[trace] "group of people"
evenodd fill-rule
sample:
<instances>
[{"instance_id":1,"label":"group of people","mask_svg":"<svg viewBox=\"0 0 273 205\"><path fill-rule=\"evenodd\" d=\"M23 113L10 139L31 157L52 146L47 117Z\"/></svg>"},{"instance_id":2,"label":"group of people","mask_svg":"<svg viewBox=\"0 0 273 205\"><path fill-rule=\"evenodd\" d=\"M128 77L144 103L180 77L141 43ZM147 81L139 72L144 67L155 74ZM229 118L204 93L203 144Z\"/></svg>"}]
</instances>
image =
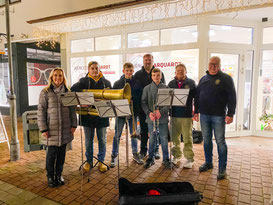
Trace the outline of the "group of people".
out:
<instances>
[{"instance_id":1,"label":"group of people","mask_svg":"<svg viewBox=\"0 0 273 205\"><path fill-rule=\"evenodd\" d=\"M48 86L41 91L38 108L38 125L40 130L45 138L47 147L46 164L48 183L49 187L59 186L64 184L62 173L65 157L66 145L73 140L73 134L77 126L75 107L64 107L61 103L58 93L71 92L80 92L84 89L122 89L126 83L130 84L132 96L132 107L133 117L128 120L131 135L138 118L140 125L140 134L141 138L140 149L138 149L138 138L131 138L131 143L133 158L136 163L143 164L145 169L155 164L155 160L161 158L159 151L159 144L162 149L162 163L166 168L170 168L172 164L177 164L181 159L183 153L186 160L182 166L186 168L192 168L194 160L192 133L193 120L199 121L199 113L202 134L204 138L205 163L198 168L200 172L206 171L213 168L212 153L213 146L212 139L213 132L217 145L219 158L218 179L224 179L226 175L227 155L227 146L225 140L225 124L232 123L236 105L236 93L232 78L221 71L221 61L219 57L210 57L207 74L201 78L197 87L194 81L187 77L187 70L185 64L178 64L175 68L175 77L166 86L163 72L159 69L154 67L154 60L152 54L144 54L143 59L143 67L134 74L134 65L126 62L123 67L123 75L113 85L105 78L99 68L99 64L95 61L91 61L88 65L88 73L69 89L66 84L66 80L62 69L58 68L53 69L48 80ZM80 125L84 127L86 155L86 162L83 167L88 172L93 166L93 149L95 130L98 141L98 167L101 172L107 171L107 167L104 162L106 154L106 129L109 125L109 119L88 115L81 115ZM189 89L189 93L185 107L172 107L171 112L168 107L157 107L157 92L161 88ZM110 167L116 167L120 139L124 125L126 121L125 117L117 117L113 141ZM168 136L169 132L174 146L170 151L174 158L170 162L168 146ZM182 152L180 146L180 135L183 136L184 147ZM170 116L171 129L167 128ZM158 128L156 135L154 127L156 123Z\"/></svg>"}]
</instances>

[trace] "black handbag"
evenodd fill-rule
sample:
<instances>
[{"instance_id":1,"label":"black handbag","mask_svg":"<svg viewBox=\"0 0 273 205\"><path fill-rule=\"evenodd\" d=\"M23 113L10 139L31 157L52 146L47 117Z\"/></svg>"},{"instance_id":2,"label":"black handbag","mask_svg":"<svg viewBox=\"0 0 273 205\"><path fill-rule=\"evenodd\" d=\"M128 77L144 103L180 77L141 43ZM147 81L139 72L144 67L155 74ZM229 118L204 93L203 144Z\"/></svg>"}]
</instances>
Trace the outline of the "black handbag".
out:
<instances>
[{"instance_id":1,"label":"black handbag","mask_svg":"<svg viewBox=\"0 0 273 205\"><path fill-rule=\"evenodd\" d=\"M193 143L195 144L199 144L203 142L203 139L202 132L198 130L194 130L196 129L194 127L192 131ZM183 142L183 137L181 133L181 142Z\"/></svg>"}]
</instances>

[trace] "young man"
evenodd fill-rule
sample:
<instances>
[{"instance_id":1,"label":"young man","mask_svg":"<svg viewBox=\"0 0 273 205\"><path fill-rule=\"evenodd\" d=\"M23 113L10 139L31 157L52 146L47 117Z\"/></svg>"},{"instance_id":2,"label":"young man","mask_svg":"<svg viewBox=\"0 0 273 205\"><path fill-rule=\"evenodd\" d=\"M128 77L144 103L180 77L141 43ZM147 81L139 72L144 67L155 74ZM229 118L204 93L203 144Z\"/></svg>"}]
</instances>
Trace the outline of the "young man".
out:
<instances>
[{"instance_id":1,"label":"young man","mask_svg":"<svg viewBox=\"0 0 273 205\"><path fill-rule=\"evenodd\" d=\"M185 107L179 107L173 106L170 114L171 118L171 132L172 140L174 147L172 148L173 162L175 165L181 159L182 153L180 147L181 142L180 141L180 137L182 133L184 145L183 152L184 156L187 160L183 167L188 168L192 168L194 161L193 145L192 134L192 119L193 115L192 110L193 100L195 96L196 92L196 87L195 83L192 79L188 78L186 74L187 72L186 68L184 64L178 64L175 69L175 78L167 84L170 88L181 89L190 89L189 93Z\"/></svg>"},{"instance_id":2,"label":"young man","mask_svg":"<svg viewBox=\"0 0 273 205\"><path fill-rule=\"evenodd\" d=\"M224 73L220 70L221 66L221 61L219 57L215 56L210 58L208 68L206 75L201 78L197 87L197 94L195 100L195 112L194 119L199 122L199 112L200 114L200 119L201 129L204 140L205 163L199 167L199 171L203 172L213 168L213 164L212 159L213 153L212 132L214 134L216 141L218 152L219 165L218 166L218 174L217 179L221 180L226 178L227 154L227 145L225 139L225 125L233 122L233 117L235 113L236 105L236 93L234 83L232 77Z\"/></svg>"},{"instance_id":3,"label":"young man","mask_svg":"<svg viewBox=\"0 0 273 205\"><path fill-rule=\"evenodd\" d=\"M95 130L96 129L97 136L99 149L98 158L101 162L99 162L98 166L100 171L103 172L107 171L107 167L102 163L100 163L104 161L106 153L106 129L109 125L109 118L101 118L97 116L85 115L81 115L81 124L84 128L85 138L86 153L85 154L88 162L84 164L84 170L89 171L93 166L93 146ZM82 78L76 83L71 87L71 91L79 92L85 89L100 89L111 88L111 84L110 81L106 80L101 72L100 72L98 63L95 61L91 61L88 65L88 72L86 76Z\"/></svg>"},{"instance_id":4,"label":"young man","mask_svg":"<svg viewBox=\"0 0 273 205\"><path fill-rule=\"evenodd\" d=\"M135 128L136 130L136 118L137 112L138 114L140 110L141 92L142 90L140 85L138 81L137 82L133 76L134 71L134 67L133 64L129 63L125 63L123 67L123 73L124 73L119 80L115 82L113 88L116 89L121 89L124 87L126 83L130 83L132 98L133 108ZM116 166L117 162L117 158L119 147L120 138L122 133L123 128L126 121L126 117L119 117L115 125L115 134L113 140L111 165L109 166L112 168ZM133 155L133 159L139 164L143 164L143 160L140 158L138 153L137 138L131 138L131 144ZM132 134L133 130L133 121L130 117L129 122L130 134Z\"/></svg>"},{"instance_id":5,"label":"young man","mask_svg":"<svg viewBox=\"0 0 273 205\"><path fill-rule=\"evenodd\" d=\"M163 165L168 168L170 167L170 163L168 151L168 107L154 107L157 103L157 94L159 88L167 88L167 86L161 83L161 79L162 75L160 70L155 67L152 71L152 78L153 82L145 87L143 91L142 98L142 108L146 115L146 122L148 125L148 130L150 135L149 140L149 156L145 163L144 168L148 168L154 164L155 150L157 138L155 133L153 133L154 129L154 121L158 121L159 137L161 144L163 155Z\"/></svg>"},{"instance_id":6,"label":"young man","mask_svg":"<svg viewBox=\"0 0 273 205\"><path fill-rule=\"evenodd\" d=\"M154 68L153 63L154 65L154 59L152 55L150 54L145 54L143 57L143 64L142 69L136 72L134 76L135 76L135 79L139 81L142 88L143 90L145 86L149 85L152 81L151 75L152 71ZM148 127L146 121L145 123L146 118L146 114L144 113L143 109L140 109L139 116L140 125L141 131L141 148L140 155L142 159L146 156L147 152L148 132ZM157 143L155 158L159 160L160 156L158 152L158 148L159 146ZM165 84L164 74L162 72L162 75L161 82Z\"/></svg>"}]
</instances>

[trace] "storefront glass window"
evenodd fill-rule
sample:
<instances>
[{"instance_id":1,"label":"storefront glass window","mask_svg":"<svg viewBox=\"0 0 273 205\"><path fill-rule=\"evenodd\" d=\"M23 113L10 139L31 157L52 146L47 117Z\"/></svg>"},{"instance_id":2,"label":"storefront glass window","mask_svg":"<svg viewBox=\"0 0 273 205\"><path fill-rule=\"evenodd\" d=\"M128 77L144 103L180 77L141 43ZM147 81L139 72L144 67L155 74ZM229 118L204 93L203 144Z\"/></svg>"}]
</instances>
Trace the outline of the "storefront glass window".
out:
<instances>
[{"instance_id":1,"label":"storefront glass window","mask_svg":"<svg viewBox=\"0 0 273 205\"><path fill-rule=\"evenodd\" d=\"M154 66L158 68L164 73L165 79L167 84L174 78L175 74L175 66L180 63L184 63L187 68L187 76L192 79L196 81L197 84L198 80L198 69L199 61L198 63L199 54L199 50L197 49L192 49L188 50L177 50L173 51L155 52L151 53L154 57ZM129 62L133 63L135 68L135 72L141 69L141 67L143 64L143 57L144 53L139 53L135 54L127 54L126 60Z\"/></svg>"},{"instance_id":2,"label":"storefront glass window","mask_svg":"<svg viewBox=\"0 0 273 205\"><path fill-rule=\"evenodd\" d=\"M121 35L116 35L112 36L108 36L95 38L95 45L96 51L107 50L113 50L120 49L121 47Z\"/></svg>"},{"instance_id":3,"label":"storefront glass window","mask_svg":"<svg viewBox=\"0 0 273 205\"><path fill-rule=\"evenodd\" d=\"M273 117L266 118L268 117L265 117L273 114L273 74L272 70L273 66L273 50L268 50L266 51L262 51L261 54L262 64L260 70L258 79L257 106L258 107L256 116L257 116L256 120L257 130L265 130L272 131L273 129ZM258 118L263 117L263 120Z\"/></svg>"},{"instance_id":4,"label":"storefront glass window","mask_svg":"<svg viewBox=\"0 0 273 205\"><path fill-rule=\"evenodd\" d=\"M197 42L198 33L197 30L197 25L192 25L194 26L179 27L175 28L165 29L161 30L161 45L177 44L181 44Z\"/></svg>"},{"instance_id":5,"label":"storefront glass window","mask_svg":"<svg viewBox=\"0 0 273 205\"><path fill-rule=\"evenodd\" d=\"M243 130L249 130L250 128L250 123L251 99L252 78L253 59L253 51L248 51L246 55L246 63L245 74L245 78L244 97L244 105L243 124Z\"/></svg>"},{"instance_id":6,"label":"storefront glass window","mask_svg":"<svg viewBox=\"0 0 273 205\"><path fill-rule=\"evenodd\" d=\"M70 62L71 64L71 87L74 83L78 82L78 80L86 75L88 71L88 63L85 63L85 59L84 57L81 57L77 58L71 58Z\"/></svg>"},{"instance_id":7,"label":"storefront glass window","mask_svg":"<svg viewBox=\"0 0 273 205\"><path fill-rule=\"evenodd\" d=\"M113 86L114 82L118 80L122 74L122 55L109 55L105 56L101 56L87 57L86 60L86 64L87 64L91 61L96 61L99 63L100 69L106 79L110 81L112 86Z\"/></svg>"},{"instance_id":8,"label":"storefront glass window","mask_svg":"<svg viewBox=\"0 0 273 205\"><path fill-rule=\"evenodd\" d=\"M273 27L267 27L269 28L264 28L263 31L263 44L272 44L273 42L273 37L272 39L273 33Z\"/></svg>"},{"instance_id":9,"label":"storefront glass window","mask_svg":"<svg viewBox=\"0 0 273 205\"><path fill-rule=\"evenodd\" d=\"M159 44L159 30L155 30L153 31L149 31L134 33L128 34L128 48L148 47L154 46L158 46Z\"/></svg>"},{"instance_id":10,"label":"storefront glass window","mask_svg":"<svg viewBox=\"0 0 273 205\"><path fill-rule=\"evenodd\" d=\"M94 38L87 38L87 39L71 40L71 53L75 53L84 52L94 51Z\"/></svg>"},{"instance_id":11,"label":"storefront glass window","mask_svg":"<svg viewBox=\"0 0 273 205\"><path fill-rule=\"evenodd\" d=\"M253 28L239 27L230 26L226 25L210 25L209 36L209 41L212 42L226 43L243 44L252 44L253 34Z\"/></svg>"},{"instance_id":12,"label":"storefront glass window","mask_svg":"<svg viewBox=\"0 0 273 205\"><path fill-rule=\"evenodd\" d=\"M8 63L0 63L0 106L9 106L7 95L9 90L9 76Z\"/></svg>"},{"instance_id":13,"label":"storefront glass window","mask_svg":"<svg viewBox=\"0 0 273 205\"><path fill-rule=\"evenodd\" d=\"M48 84L48 80L50 73L54 68L59 67L59 65L50 64L34 63L29 63L28 61L27 66L27 73L28 93L28 98L29 104L30 106L38 104L39 94L44 87ZM32 94L35 93L35 95Z\"/></svg>"}]
</instances>

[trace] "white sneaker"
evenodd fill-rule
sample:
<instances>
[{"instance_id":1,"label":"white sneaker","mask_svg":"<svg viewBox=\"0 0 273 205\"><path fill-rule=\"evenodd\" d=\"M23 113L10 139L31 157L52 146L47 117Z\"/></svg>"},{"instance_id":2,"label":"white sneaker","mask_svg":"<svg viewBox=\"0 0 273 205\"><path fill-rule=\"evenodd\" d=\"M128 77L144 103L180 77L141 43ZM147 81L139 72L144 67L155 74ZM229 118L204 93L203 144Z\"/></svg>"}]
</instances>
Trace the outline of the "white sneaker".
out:
<instances>
[{"instance_id":1,"label":"white sneaker","mask_svg":"<svg viewBox=\"0 0 273 205\"><path fill-rule=\"evenodd\" d=\"M194 164L194 162L190 160L187 160L183 166L185 168L191 169Z\"/></svg>"},{"instance_id":2,"label":"white sneaker","mask_svg":"<svg viewBox=\"0 0 273 205\"><path fill-rule=\"evenodd\" d=\"M172 161L172 162L175 166L180 160L180 158L173 158Z\"/></svg>"}]
</instances>

